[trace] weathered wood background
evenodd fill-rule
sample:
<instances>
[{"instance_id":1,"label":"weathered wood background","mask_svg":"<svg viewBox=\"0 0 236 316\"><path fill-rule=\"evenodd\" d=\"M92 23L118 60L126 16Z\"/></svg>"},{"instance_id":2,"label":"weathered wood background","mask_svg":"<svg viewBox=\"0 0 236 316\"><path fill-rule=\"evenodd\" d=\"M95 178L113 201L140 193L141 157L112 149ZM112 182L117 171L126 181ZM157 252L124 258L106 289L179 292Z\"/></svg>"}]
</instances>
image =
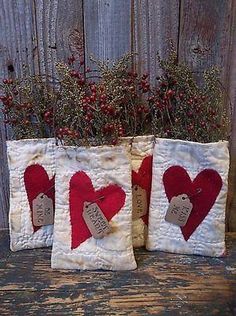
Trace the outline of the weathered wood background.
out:
<instances>
[{"instance_id":1,"label":"weathered wood background","mask_svg":"<svg viewBox=\"0 0 236 316\"><path fill-rule=\"evenodd\" d=\"M80 49L84 50L86 66L90 63L88 56L92 54L99 58L114 60L130 50L135 51L139 54L136 60L138 69L150 72L153 81L158 68L156 57L157 50L163 58L168 50L168 39L172 39L177 50L179 59L188 63L197 75L201 74L205 67L215 65L222 67L222 81L227 88L234 108L236 108L236 0L68 0L0 0L0 78L22 76L24 64L28 66L28 72L32 74L37 73L55 75L55 64L58 60L66 61L68 56ZM6 159L5 130L0 116L0 228L7 228L8 196L8 175ZM231 141L231 162L230 185L227 216L227 230L236 231L236 207L236 109L234 115L233 133Z\"/></svg>"}]
</instances>

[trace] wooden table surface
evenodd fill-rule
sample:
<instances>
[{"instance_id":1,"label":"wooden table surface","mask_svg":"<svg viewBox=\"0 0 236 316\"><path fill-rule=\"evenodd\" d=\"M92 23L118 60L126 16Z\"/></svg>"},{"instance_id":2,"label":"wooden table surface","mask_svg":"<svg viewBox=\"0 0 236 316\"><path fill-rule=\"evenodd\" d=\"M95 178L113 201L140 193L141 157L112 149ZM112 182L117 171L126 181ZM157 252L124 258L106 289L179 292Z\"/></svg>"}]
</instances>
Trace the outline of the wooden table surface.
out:
<instances>
[{"instance_id":1,"label":"wooden table surface","mask_svg":"<svg viewBox=\"0 0 236 316\"><path fill-rule=\"evenodd\" d=\"M159 252L148 252L144 249L135 250L138 266L138 270L126 272L87 272L51 270L50 265L51 248L32 250L26 250L13 253L9 249L8 233L3 231L0 234L0 315L46 315L94 315L129 315L133 316L140 315L202 315L206 316L215 315L236 315L236 233L227 234L227 245L228 253L226 258L215 258L170 254Z\"/></svg>"}]
</instances>

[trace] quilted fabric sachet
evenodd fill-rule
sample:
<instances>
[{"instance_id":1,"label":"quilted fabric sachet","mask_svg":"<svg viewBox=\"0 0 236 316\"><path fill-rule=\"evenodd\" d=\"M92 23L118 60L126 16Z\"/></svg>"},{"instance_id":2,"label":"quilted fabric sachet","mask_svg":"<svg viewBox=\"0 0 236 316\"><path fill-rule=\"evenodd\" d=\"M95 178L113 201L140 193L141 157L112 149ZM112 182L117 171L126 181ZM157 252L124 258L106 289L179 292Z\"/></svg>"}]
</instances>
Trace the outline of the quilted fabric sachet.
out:
<instances>
[{"instance_id":1,"label":"quilted fabric sachet","mask_svg":"<svg viewBox=\"0 0 236 316\"><path fill-rule=\"evenodd\" d=\"M225 252L225 213L228 184L229 154L228 149L228 142L224 141L213 143L198 143L186 141L165 139L157 139L154 149L153 162L153 177L150 207L147 246L147 250L158 250L176 253L201 255L217 257L224 256Z\"/></svg>"},{"instance_id":2,"label":"quilted fabric sachet","mask_svg":"<svg viewBox=\"0 0 236 316\"><path fill-rule=\"evenodd\" d=\"M148 213L149 209L151 188L152 176L152 158L154 142L154 136L149 135L147 136L126 137L122 139L122 143L126 145L128 154L131 162L132 174L133 207L132 214L133 214L132 229L132 235L133 245L135 248L144 246L146 242L148 221ZM138 206L135 202L136 192L139 192L141 189L141 194L144 194L144 200L142 199L145 205L145 209L144 214L142 211L143 205ZM140 213L138 212L140 209Z\"/></svg>"},{"instance_id":3,"label":"quilted fabric sachet","mask_svg":"<svg viewBox=\"0 0 236 316\"><path fill-rule=\"evenodd\" d=\"M10 176L10 208L9 217L10 239L10 247L12 251L16 251L24 249L33 248L47 247L52 245L53 231L53 224L55 193L54 183L55 173L55 139L25 139L19 140L7 141L7 147L8 161ZM50 212L51 219L50 224L46 225L42 221L35 222L36 218L34 204L37 198L47 199L50 204Z\"/></svg>"},{"instance_id":4,"label":"quilted fabric sachet","mask_svg":"<svg viewBox=\"0 0 236 316\"><path fill-rule=\"evenodd\" d=\"M108 270L129 270L137 268L133 252L131 230L131 205L132 201L130 167L124 146L106 146L85 148L83 147L65 147L59 146L56 153L57 163L56 192L56 207L54 237L51 262L52 268L68 269L91 270L101 269Z\"/></svg>"}]
</instances>

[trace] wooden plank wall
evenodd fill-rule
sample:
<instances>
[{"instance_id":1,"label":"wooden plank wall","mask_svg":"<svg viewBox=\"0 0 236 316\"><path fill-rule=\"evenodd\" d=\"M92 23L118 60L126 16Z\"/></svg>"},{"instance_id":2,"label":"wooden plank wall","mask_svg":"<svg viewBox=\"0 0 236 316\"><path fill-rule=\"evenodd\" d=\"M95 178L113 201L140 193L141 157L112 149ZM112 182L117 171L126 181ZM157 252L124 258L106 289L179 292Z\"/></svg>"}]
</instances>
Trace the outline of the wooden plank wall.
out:
<instances>
[{"instance_id":1,"label":"wooden plank wall","mask_svg":"<svg viewBox=\"0 0 236 316\"><path fill-rule=\"evenodd\" d=\"M78 56L78 51L85 55L86 67L92 66L88 55L93 54L96 58L114 60L130 50L138 53L134 61L138 70L150 72L152 82L154 82L156 74L159 70L156 58L157 50L163 58L168 50L169 43L168 39L172 39L178 52L179 59L188 63L199 77L206 66L217 65L222 66L222 79L230 94L232 101L236 104L235 82L236 74L236 63L234 57L236 53L236 4L234 0L135 0L4 0L0 0L0 77L14 77L23 75L23 64L27 65L27 72L31 74L45 74L55 77L56 73L55 65L56 61L66 61L68 56L72 53ZM5 133L2 122L0 117L0 228L7 228L8 192L8 176L6 160ZM234 124L234 131L231 144L232 165L230 179L229 208L227 216L227 226L232 231L236 231L236 211L236 193L236 124ZM236 111L234 111L234 121L236 121Z\"/></svg>"},{"instance_id":2,"label":"wooden plank wall","mask_svg":"<svg viewBox=\"0 0 236 316\"><path fill-rule=\"evenodd\" d=\"M231 149L230 147L231 155L231 168L229 180L230 184L230 187L228 203L228 217L227 215L228 223L228 231L236 231L236 2L233 1L232 13L231 34L231 38L230 42L231 48L231 53L228 60L229 66L229 75L227 79L226 83L229 87L229 95L232 103L233 117L231 144Z\"/></svg>"}]
</instances>

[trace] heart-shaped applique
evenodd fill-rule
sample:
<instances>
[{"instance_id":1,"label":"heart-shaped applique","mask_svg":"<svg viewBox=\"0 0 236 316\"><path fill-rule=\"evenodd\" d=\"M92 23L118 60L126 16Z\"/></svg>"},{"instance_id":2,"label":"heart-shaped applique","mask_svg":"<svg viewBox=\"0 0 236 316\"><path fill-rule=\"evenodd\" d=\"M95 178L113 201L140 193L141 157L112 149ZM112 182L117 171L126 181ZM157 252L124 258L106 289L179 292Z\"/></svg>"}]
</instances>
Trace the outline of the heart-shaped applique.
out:
<instances>
[{"instance_id":1,"label":"heart-shaped applique","mask_svg":"<svg viewBox=\"0 0 236 316\"><path fill-rule=\"evenodd\" d=\"M146 191L148 208L149 209L151 191L152 179L152 166L153 156L151 155L144 158L138 171L136 173L133 169L132 172L132 186L137 185L139 186ZM147 214L141 217L145 224L148 225L148 211Z\"/></svg>"},{"instance_id":2,"label":"heart-shaped applique","mask_svg":"<svg viewBox=\"0 0 236 316\"><path fill-rule=\"evenodd\" d=\"M110 184L108 186L95 191L91 180L85 172L79 171L72 176L70 180L70 190L69 194L70 214L71 224L72 228L72 232L71 249L75 249L82 243L92 236L86 224L82 215L85 201L90 202L95 202L99 207L109 222L113 217L114 215L118 213L125 203L126 195L123 189L117 185Z\"/></svg>"},{"instance_id":3,"label":"heart-shaped applique","mask_svg":"<svg viewBox=\"0 0 236 316\"><path fill-rule=\"evenodd\" d=\"M52 177L52 179L49 179L48 175L45 169L41 165L37 164L34 165L29 166L25 169L24 176L24 181L31 212L31 218L34 232L35 232L42 227L40 226L34 226L33 224L33 220L32 216L33 212L33 200L39 195L37 194L43 193L47 196L53 200L54 210L55 208L55 176Z\"/></svg>"},{"instance_id":4,"label":"heart-shaped applique","mask_svg":"<svg viewBox=\"0 0 236 316\"><path fill-rule=\"evenodd\" d=\"M200 172L192 182L187 172L183 167L179 166L172 166L166 170L163 176L163 181L165 189L166 195L169 201L175 196L183 194L187 194L190 198L191 203L193 204L193 208L187 222L185 226L181 228L184 239L187 241L193 233L205 218L213 206L220 191L222 187L222 180L218 172L212 169L205 169ZM200 188L201 189L200 193L196 194Z\"/></svg>"}]
</instances>

